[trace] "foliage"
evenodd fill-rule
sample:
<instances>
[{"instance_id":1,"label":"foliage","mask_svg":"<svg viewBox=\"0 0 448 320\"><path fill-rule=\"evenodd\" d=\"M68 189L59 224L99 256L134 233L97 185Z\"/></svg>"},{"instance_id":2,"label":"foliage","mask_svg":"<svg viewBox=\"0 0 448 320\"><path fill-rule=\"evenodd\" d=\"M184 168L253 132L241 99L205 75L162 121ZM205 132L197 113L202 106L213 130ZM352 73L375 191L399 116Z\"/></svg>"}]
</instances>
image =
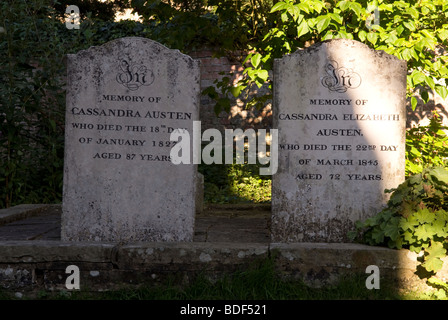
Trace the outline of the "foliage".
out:
<instances>
[{"instance_id":1,"label":"foliage","mask_svg":"<svg viewBox=\"0 0 448 320\"><path fill-rule=\"evenodd\" d=\"M434 113L428 126L419 126L408 130L406 136L406 175L408 176L414 174L421 173L424 168L439 166L444 166L447 164L448 156L448 138L444 130L448 129L447 127L442 126L442 120L438 114Z\"/></svg>"},{"instance_id":2,"label":"foliage","mask_svg":"<svg viewBox=\"0 0 448 320\"><path fill-rule=\"evenodd\" d=\"M0 3L0 106L0 208L26 202L57 202L61 200L63 159L65 55L124 36L146 36L173 48L178 48L185 52L197 46L209 45L231 51L240 50L250 53L243 62L247 67L242 81L234 88L227 76L217 83L218 89L211 89L206 92L218 100L216 112L229 105L228 95L238 96L252 105L261 105L271 97L269 91L272 80L269 75L273 59L318 41L335 37L353 38L406 59L411 71L408 77L408 94L419 85L427 85L444 97L444 87L430 80L446 78L446 57L435 55L436 44L445 45L448 36L446 21L446 4L442 1L429 2L425 0L406 3L399 1L365 2L304 0L300 2L284 1L241 0L237 2L229 0L173 0L169 2L133 0L114 1L121 8L131 5L144 19L144 23L132 21L117 22L101 20L101 11L106 15L115 10L109 2L102 4L87 0L79 0L69 3L79 5L82 13L87 12L79 29L68 30L60 19L63 6L69 2L48 0L11 0ZM226 168L208 168L211 177L217 177L218 170L233 177L237 180L207 181L211 195L215 194L220 201L236 201L235 193L244 192L244 198L254 201L268 201L270 180L248 172L246 165L233 165ZM446 142L436 124L410 131L408 138L408 173L413 174L431 164L441 164L446 152L437 146ZM366 21L375 4L379 7L381 15L380 26L366 27ZM250 86L267 88L266 93L254 97L248 94ZM111 10L101 10L103 4Z\"/></svg>"},{"instance_id":3,"label":"foliage","mask_svg":"<svg viewBox=\"0 0 448 320\"><path fill-rule=\"evenodd\" d=\"M64 140L65 86L65 70L64 58L67 53L71 53L121 37L134 35L145 36L144 27L141 23L130 21L118 23L87 18L82 22L79 30L69 30L59 18L61 13L54 10L53 0L11 1L0 2L0 166L0 209L22 203L53 203L61 201L62 193Z\"/></svg>"},{"instance_id":4,"label":"foliage","mask_svg":"<svg viewBox=\"0 0 448 320\"><path fill-rule=\"evenodd\" d=\"M101 20L107 12L101 10L105 4L111 7L110 3L101 4L94 1L69 1L69 4L79 5L82 18L80 29L67 29L61 15L65 14L64 1L58 2L51 0L8 0L0 3L0 163L0 208L7 207L23 203L53 203L61 201L62 192L64 138L65 88L65 55L122 37L129 36L150 37L157 41L158 28L147 28L141 23L133 21L114 22ZM115 1L114 5L125 6L124 1Z\"/></svg>"},{"instance_id":5,"label":"foliage","mask_svg":"<svg viewBox=\"0 0 448 320\"><path fill-rule=\"evenodd\" d=\"M266 24L266 15L273 3L269 0L244 0L240 1L228 0L172 0L168 2L157 0L131 0L130 4L136 13L142 16L144 22L154 33L158 40L171 48L175 48L183 51L204 45L216 48L223 54L228 50L233 51L247 48L257 37Z\"/></svg>"},{"instance_id":6,"label":"foliage","mask_svg":"<svg viewBox=\"0 0 448 320\"><path fill-rule=\"evenodd\" d=\"M259 175L260 164L233 164L216 164L206 165L202 164L198 166L198 171L204 175L204 200L208 203L240 203L244 202L261 203L270 202L271 198L271 176Z\"/></svg>"},{"instance_id":7,"label":"foliage","mask_svg":"<svg viewBox=\"0 0 448 320\"><path fill-rule=\"evenodd\" d=\"M56 36L59 23L48 17L54 14L46 0L35 0L33 1L5 1L0 4L0 25L3 29L0 35L0 103L1 107L0 118L0 207L7 207L16 203L32 202L39 198L39 202L51 202L61 198L63 154L63 117L64 95L61 89L62 80L60 76L64 67L61 51L61 40Z\"/></svg>"},{"instance_id":8,"label":"foliage","mask_svg":"<svg viewBox=\"0 0 448 320\"><path fill-rule=\"evenodd\" d=\"M101 1L93 0L57 0L52 6L55 10L56 15L61 18L64 18L67 6L72 5L76 5L79 9L80 17L83 21L89 14L89 18L100 19L106 21L113 21L117 11L125 8L128 0L112 0Z\"/></svg>"},{"instance_id":9,"label":"foliage","mask_svg":"<svg viewBox=\"0 0 448 320\"><path fill-rule=\"evenodd\" d=\"M418 102L415 96L418 86L424 86L436 92L444 99L448 96L447 86L438 80L448 79L448 57L437 53L448 43L448 2L443 0L433 1L428 0L412 1L358 1L286 0L275 3L268 14L259 20L272 22L262 30L264 34L246 48L249 53L243 63L246 67L243 76L236 87L218 80L214 85L221 90L211 87L205 93L217 101L217 112L228 107L232 95L246 101L248 107L255 106L259 108L271 97L272 79L269 74L275 59L317 42L330 39L343 38L358 40L377 50L382 50L407 61L409 72L407 78L407 93L411 100L411 104L414 110ZM265 86L269 89L265 95L252 96L247 93L255 86L259 88ZM421 89L421 96L426 103L429 98L428 89ZM380 15L378 24L373 24L375 7Z\"/></svg>"},{"instance_id":10,"label":"foliage","mask_svg":"<svg viewBox=\"0 0 448 320\"><path fill-rule=\"evenodd\" d=\"M392 193L387 207L375 216L370 218L363 222L357 222L357 232L350 234L354 239L358 234L364 243L371 245L387 245L392 248L408 248L412 251L418 253L423 252L420 266L427 274L422 276L430 277L442 268L443 263L441 259L447 255L448 243L448 170L443 167L424 168L421 174L413 175L395 189L386 191ZM436 283L433 278L430 283Z\"/></svg>"}]
</instances>

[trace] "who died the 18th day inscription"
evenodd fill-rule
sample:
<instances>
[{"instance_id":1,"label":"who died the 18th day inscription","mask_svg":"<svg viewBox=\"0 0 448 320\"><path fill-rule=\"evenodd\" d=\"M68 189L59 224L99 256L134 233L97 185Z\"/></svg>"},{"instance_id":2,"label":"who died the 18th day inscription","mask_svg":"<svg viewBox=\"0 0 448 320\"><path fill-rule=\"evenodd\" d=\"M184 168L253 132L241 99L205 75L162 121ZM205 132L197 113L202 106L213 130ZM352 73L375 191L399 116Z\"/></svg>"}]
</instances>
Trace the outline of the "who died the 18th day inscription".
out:
<instances>
[{"instance_id":1,"label":"who died the 18th day inscription","mask_svg":"<svg viewBox=\"0 0 448 320\"><path fill-rule=\"evenodd\" d=\"M279 170L273 178L272 203L272 241L277 242L307 241L312 242L339 242L348 241L347 232L352 230L356 221L365 219L378 213L386 204L388 196L383 190L396 187L404 180L405 154L405 111L406 63L381 51L376 51L357 41L341 39L323 42L275 61L274 70L274 127L279 130Z\"/></svg>"},{"instance_id":2,"label":"who died the 18th day inscription","mask_svg":"<svg viewBox=\"0 0 448 320\"><path fill-rule=\"evenodd\" d=\"M62 240L87 241L192 241L193 236L195 207L196 165L173 165L170 158L170 150L175 142L170 141L170 133L176 129L192 130L194 120L198 120L199 78L199 63L176 50L171 50L149 39L129 37L120 39L68 56L68 73L62 229Z\"/></svg>"}]
</instances>

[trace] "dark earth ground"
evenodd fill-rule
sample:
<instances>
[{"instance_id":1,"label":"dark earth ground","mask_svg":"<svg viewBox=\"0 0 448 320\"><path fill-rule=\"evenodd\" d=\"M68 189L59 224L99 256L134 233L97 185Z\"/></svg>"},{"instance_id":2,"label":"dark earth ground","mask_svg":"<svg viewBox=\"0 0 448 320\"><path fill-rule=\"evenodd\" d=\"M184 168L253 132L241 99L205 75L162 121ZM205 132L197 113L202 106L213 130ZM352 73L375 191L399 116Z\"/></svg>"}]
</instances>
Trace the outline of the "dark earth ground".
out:
<instances>
[{"instance_id":1,"label":"dark earth ground","mask_svg":"<svg viewBox=\"0 0 448 320\"><path fill-rule=\"evenodd\" d=\"M206 205L202 213L196 215L194 242L246 242L269 243L270 239L269 225L270 223L270 204L262 205L244 204L242 205ZM0 241L5 240L60 240L61 224L61 205L50 205L31 216L7 223L0 223Z\"/></svg>"}]
</instances>

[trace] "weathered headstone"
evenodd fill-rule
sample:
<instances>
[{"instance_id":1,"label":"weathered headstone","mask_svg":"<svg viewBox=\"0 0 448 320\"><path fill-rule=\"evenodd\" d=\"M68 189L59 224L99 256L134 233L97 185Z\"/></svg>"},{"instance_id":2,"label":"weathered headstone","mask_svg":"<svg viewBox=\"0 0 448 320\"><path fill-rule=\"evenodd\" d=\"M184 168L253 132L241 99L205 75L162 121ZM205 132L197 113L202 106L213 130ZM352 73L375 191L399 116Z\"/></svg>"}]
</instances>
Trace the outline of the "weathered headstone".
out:
<instances>
[{"instance_id":1,"label":"weathered headstone","mask_svg":"<svg viewBox=\"0 0 448 320\"><path fill-rule=\"evenodd\" d=\"M279 139L279 170L273 178L272 203L272 242L339 242L348 241L347 232L353 229L355 221L363 220L376 214L385 206L389 195L384 193L385 189L397 187L404 179L405 155L405 122L406 62L380 51L376 51L357 41L340 39L320 43L274 61L274 127L278 129Z\"/></svg>"},{"instance_id":2,"label":"weathered headstone","mask_svg":"<svg viewBox=\"0 0 448 320\"><path fill-rule=\"evenodd\" d=\"M196 166L184 164L178 165L171 163L170 150L174 143L170 141L170 133L174 130L180 128L192 131L193 121L198 119L200 87L199 63L176 50L171 50L149 39L129 37L120 39L68 56L68 72L62 229L62 240L85 241L192 241L194 230L196 179Z\"/></svg>"}]
</instances>

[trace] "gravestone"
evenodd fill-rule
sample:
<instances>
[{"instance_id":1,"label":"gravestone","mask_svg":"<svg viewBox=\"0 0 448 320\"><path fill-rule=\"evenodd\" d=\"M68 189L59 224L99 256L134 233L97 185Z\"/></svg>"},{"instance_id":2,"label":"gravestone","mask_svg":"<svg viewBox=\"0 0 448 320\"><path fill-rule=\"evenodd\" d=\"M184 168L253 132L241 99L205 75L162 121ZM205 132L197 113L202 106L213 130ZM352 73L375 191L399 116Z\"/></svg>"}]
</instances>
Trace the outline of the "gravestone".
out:
<instances>
[{"instance_id":1,"label":"gravestone","mask_svg":"<svg viewBox=\"0 0 448 320\"><path fill-rule=\"evenodd\" d=\"M171 50L149 39L129 37L112 41L101 46L91 48L68 56L67 63L68 73L65 142L62 230L62 240L83 241L192 241L194 231L195 199L197 184L197 169L195 165L182 164L178 165L171 163L170 150L175 142L170 141L170 133L177 128L192 131L193 121L198 120L200 88L199 62L175 50Z\"/></svg>"},{"instance_id":2,"label":"gravestone","mask_svg":"<svg viewBox=\"0 0 448 320\"><path fill-rule=\"evenodd\" d=\"M274 64L274 128L278 128L279 140L279 169L273 177L271 236L273 242L348 242L347 232L354 229L355 222L376 215L386 204L389 196L383 190L397 187L404 180L405 158L405 122L406 62L380 51L376 51L357 41L341 39L323 42L276 60Z\"/></svg>"}]
</instances>

